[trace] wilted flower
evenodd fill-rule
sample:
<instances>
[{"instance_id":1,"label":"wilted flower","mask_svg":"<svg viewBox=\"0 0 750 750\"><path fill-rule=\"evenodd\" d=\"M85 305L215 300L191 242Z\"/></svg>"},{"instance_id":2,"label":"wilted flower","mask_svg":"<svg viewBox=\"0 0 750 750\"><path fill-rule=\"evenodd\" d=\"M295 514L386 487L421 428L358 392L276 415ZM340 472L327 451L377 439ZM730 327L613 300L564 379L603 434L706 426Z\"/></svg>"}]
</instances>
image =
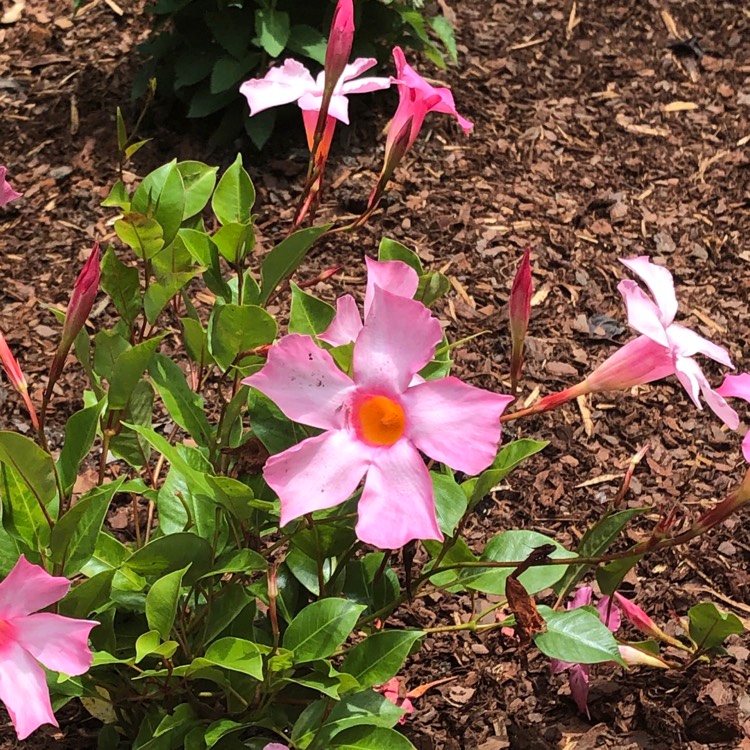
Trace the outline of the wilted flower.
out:
<instances>
[{"instance_id":1,"label":"wilted flower","mask_svg":"<svg viewBox=\"0 0 750 750\"><path fill-rule=\"evenodd\" d=\"M93 657L88 645L88 635L97 622L75 619L38 611L63 598L71 586L66 578L49 576L40 566L31 564L22 556L0 586L0 699L5 704L19 739L23 740L44 723L57 724L51 705L45 674L40 664L50 670L73 676L83 674L90 668Z\"/></svg>"},{"instance_id":2,"label":"wilted flower","mask_svg":"<svg viewBox=\"0 0 750 750\"><path fill-rule=\"evenodd\" d=\"M340 371L329 353L319 348L311 337L295 334L284 337L271 348L264 369L242 381L269 396L288 418L326 431L268 459L263 476L281 499L281 526L299 516L338 505L348 499L366 474L358 509L357 536L363 541L384 549L399 548L412 539L443 539L437 523L431 477L419 452L468 474L477 474L494 460L500 439L499 418L511 398L481 390L452 377L414 384L413 377L430 361L443 334L440 324L421 303L386 291L374 285L370 310L353 347L353 378Z\"/></svg>"},{"instance_id":3,"label":"wilted flower","mask_svg":"<svg viewBox=\"0 0 750 750\"><path fill-rule=\"evenodd\" d=\"M15 191L6 179L7 169L5 166L0 166L0 207L22 196L22 194Z\"/></svg>"},{"instance_id":4,"label":"wilted flower","mask_svg":"<svg viewBox=\"0 0 750 750\"><path fill-rule=\"evenodd\" d=\"M400 681L398 677L394 677L385 683L372 688L405 712L399 719L399 724L405 724L408 715L414 713L415 709L408 693L402 694L401 685Z\"/></svg>"},{"instance_id":5,"label":"wilted flower","mask_svg":"<svg viewBox=\"0 0 750 750\"><path fill-rule=\"evenodd\" d=\"M410 298L416 293L419 282L418 272L402 261L376 261L365 256L367 271L367 283L364 302L364 314L366 319L371 307L376 286L395 295ZM336 314L330 325L318 338L334 346L341 346L355 341L363 326L362 320L354 296L346 294L337 299Z\"/></svg>"}]
</instances>

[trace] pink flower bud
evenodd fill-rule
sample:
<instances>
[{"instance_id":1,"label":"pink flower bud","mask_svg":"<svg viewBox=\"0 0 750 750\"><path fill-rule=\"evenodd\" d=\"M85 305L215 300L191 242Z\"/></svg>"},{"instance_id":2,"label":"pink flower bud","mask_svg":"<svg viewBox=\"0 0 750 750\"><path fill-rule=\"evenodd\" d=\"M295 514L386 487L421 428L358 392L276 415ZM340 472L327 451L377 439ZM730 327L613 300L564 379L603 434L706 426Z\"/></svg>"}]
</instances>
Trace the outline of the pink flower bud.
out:
<instances>
[{"instance_id":1,"label":"pink flower bud","mask_svg":"<svg viewBox=\"0 0 750 750\"><path fill-rule=\"evenodd\" d=\"M6 179L7 170L5 166L0 166L0 207L22 196L21 193L19 193L13 189Z\"/></svg>"},{"instance_id":2,"label":"pink flower bud","mask_svg":"<svg viewBox=\"0 0 750 750\"><path fill-rule=\"evenodd\" d=\"M332 92L338 82L341 75L350 58L355 30L353 0L338 0L333 17L326 51L325 64L325 86Z\"/></svg>"},{"instance_id":3,"label":"pink flower bud","mask_svg":"<svg viewBox=\"0 0 750 750\"><path fill-rule=\"evenodd\" d=\"M620 657L630 666L647 666L665 669L670 669L669 665L659 657L644 650L628 645L619 645Z\"/></svg>"},{"instance_id":4,"label":"pink flower bud","mask_svg":"<svg viewBox=\"0 0 750 750\"><path fill-rule=\"evenodd\" d=\"M631 600L625 597L618 592L615 592L614 596L620 606L625 617L633 626L648 635L659 637L661 632L659 628L641 607Z\"/></svg>"},{"instance_id":5,"label":"pink flower bud","mask_svg":"<svg viewBox=\"0 0 750 750\"><path fill-rule=\"evenodd\" d=\"M38 429L39 424L36 412L28 393L27 383L24 375L16 359L10 349L6 340L0 331L0 362L12 386L21 396L29 414L34 428Z\"/></svg>"},{"instance_id":6,"label":"pink flower bud","mask_svg":"<svg viewBox=\"0 0 750 750\"><path fill-rule=\"evenodd\" d=\"M515 393L520 376L524 357L524 344L529 324L532 292L532 280L530 258L530 248L527 247L516 273L512 286L510 295L509 308L510 325L512 341L511 370L512 391Z\"/></svg>"},{"instance_id":7,"label":"pink flower bud","mask_svg":"<svg viewBox=\"0 0 750 750\"><path fill-rule=\"evenodd\" d=\"M51 394L54 383L58 380L63 368L66 357L77 335L83 327L90 313L98 291L101 272L100 266L99 247L98 241L77 278L74 285L67 311L61 339L50 369L49 379L46 398Z\"/></svg>"}]
</instances>

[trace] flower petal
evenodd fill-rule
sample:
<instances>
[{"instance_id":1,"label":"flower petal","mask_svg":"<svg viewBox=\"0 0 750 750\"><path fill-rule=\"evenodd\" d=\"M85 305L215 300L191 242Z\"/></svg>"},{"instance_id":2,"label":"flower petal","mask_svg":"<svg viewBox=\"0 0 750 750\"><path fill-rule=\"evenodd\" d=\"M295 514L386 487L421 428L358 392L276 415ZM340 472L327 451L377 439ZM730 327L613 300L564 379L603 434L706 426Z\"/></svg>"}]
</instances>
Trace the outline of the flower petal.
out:
<instances>
[{"instance_id":1,"label":"flower petal","mask_svg":"<svg viewBox=\"0 0 750 750\"><path fill-rule=\"evenodd\" d=\"M0 207L20 197L22 194L14 190L10 184L6 179L7 169L5 166L0 166Z\"/></svg>"},{"instance_id":2,"label":"flower petal","mask_svg":"<svg viewBox=\"0 0 750 750\"><path fill-rule=\"evenodd\" d=\"M36 659L48 669L73 676L87 672L91 665L93 658L88 642L89 633L99 622L80 620L49 613L37 613L13 619L16 641Z\"/></svg>"},{"instance_id":3,"label":"flower petal","mask_svg":"<svg viewBox=\"0 0 750 750\"><path fill-rule=\"evenodd\" d=\"M349 105L347 97L341 94L336 93L331 98L329 106L328 115L348 125L350 121L348 111ZM302 100L300 100L300 104L302 104Z\"/></svg>"},{"instance_id":4,"label":"flower petal","mask_svg":"<svg viewBox=\"0 0 750 750\"><path fill-rule=\"evenodd\" d=\"M407 435L417 448L431 458L468 474L477 474L489 466L496 456L501 435L500 417L507 405L513 401L513 397L493 393L464 383L453 376L409 387L402 396L407 422Z\"/></svg>"},{"instance_id":5,"label":"flower petal","mask_svg":"<svg viewBox=\"0 0 750 750\"><path fill-rule=\"evenodd\" d=\"M24 740L41 725L47 723L58 726L52 708L44 670L38 664L33 657L14 641L4 643L0 652L0 660L2 664L0 671L0 699L5 705L17 734L19 740Z\"/></svg>"},{"instance_id":6,"label":"flower petal","mask_svg":"<svg viewBox=\"0 0 750 750\"><path fill-rule=\"evenodd\" d=\"M647 383L672 375L675 371L674 359L669 349L655 342L644 334L625 344L596 368L586 379L592 392L617 390L630 388L635 385Z\"/></svg>"},{"instance_id":7,"label":"flower petal","mask_svg":"<svg viewBox=\"0 0 750 750\"><path fill-rule=\"evenodd\" d=\"M726 375L722 385L715 391L720 395L724 397L734 397L741 398L750 403L750 374L746 373L736 375Z\"/></svg>"},{"instance_id":8,"label":"flower petal","mask_svg":"<svg viewBox=\"0 0 750 750\"><path fill-rule=\"evenodd\" d=\"M743 455L746 461L750 463L750 429L743 438L742 447Z\"/></svg>"},{"instance_id":9,"label":"flower petal","mask_svg":"<svg viewBox=\"0 0 750 750\"><path fill-rule=\"evenodd\" d=\"M651 293L661 313L662 321L666 327L671 324L676 314L678 307L674 286L674 281L671 273L667 268L653 264L648 256L639 256L634 258L620 259L622 263L645 282Z\"/></svg>"},{"instance_id":10,"label":"flower petal","mask_svg":"<svg viewBox=\"0 0 750 750\"><path fill-rule=\"evenodd\" d=\"M407 387L415 374L431 360L437 345L442 339L442 330L439 322L422 303L392 294L375 285L373 295L373 301L366 322L355 343L353 357L354 382L359 386L381 388L391 392L402 393Z\"/></svg>"},{"instance_id":11,"label":"flower petal","mask_svg":"<svg viewBox=\"0 0 750 750\"><path fill-rule=\"evenodd\" d=\"M344 426L344 411L342 407L353 388L353 382L335 364L330 354L316 345L310 335L292 334L284 337L268 351L268 359L262 370L247 378L242 382L259 390L271 399L285 415L294 421L324 429L338 429Z\"/></svg>"},{"instance_id":12,"label":"flower petal","mask_svg":"<svg viewBox=\"0 0 750 750\"><path fill-rule=\"evenodd\" d=\"M677 356L676 361L676 374L686 391L697 408L702 410L702 405L699 397L701 393L712 411L733 430L739 426L739 416L726 402L723 397L712 388L700 367L691 357Z\"/></svg>"},{"instance_id":13,"label":"flower petal","mask_svg":"<svg viewBox=\"0 0 750 750\"><path fill-rule=\"evenodd\" d=\"M673 324L666 328L671 347L676 350L679 355L690 357L698 353L702 354L728 367L733 368L733 364L726 349L704 338L694 331L679 324Z\"/></svg>"},{"instance_id":14,"label":"flower petal","mask_svg":"<svg viewBox=\"0 0 750 750\"><path fill-rule=\"evenodd\" d=\"M571 601L566 604L566 609L570 610L590 605L592 601L593 589L589 586L584 586L577 589Z\"/></svg>"},{"instance_id":15,"label":"flower petal","mask_svg":"<svg viewBox=\"0 0 750 750\"><path fill-rule=\"evenodd\" d=\"M347 431L337 430L307 439L281 453L268 458L264 470L264 479L278 495L281 503L281 526L304 514L332 507L345 501L357 488L371 461L372 449L356 441Z\"/></svg>"},{"instance_id":16,"label":"flower petal","mask_svg":"<svg viewBox=\"0 0 750 750\"><path fill-rule=\"evenodd\" d=\"M272 67L262 79L252 79L243 83L240 87L240 93L246 97L252 116L267 109L296 101L301 98L305 93L317 93L316 83L309 71L303 64L289 57L281 66Z\"/></svg>"},{"instance_id":17,"label":"flower petal","mask_svg":"<svg viewBox=\"0 0 750 750\"><path fill-rule=\"evenodd\" d=\"M589 691L589 669L587 665L579 664L575 664L570 668L569 675L569 684L572 696L580 711L590 717L587 703Z\"/></svg>"},{"instance_id":18,"label":"flower petal","mask_svg":"<svg viewBox=\"0 0 750 750\"><path fill-rule=\"evenodd\" d=\"M366 319L373 302L374 287L377 286L395 295L412 299L419 285L419 277L416 271L409 265L401 261L376 261L366 256L365 261L367 269L367 283L364 304L364 314Z\"/></svg>"},{"instance_id":19,"label":"flower petal","mask_svg":"<svg viewBox=\"0 0 750 750\"><path fill-rule=\"evenodd\" d=\"M357 58L353 61L345 66L338 84L337 88L342 86L346 82L350 81L357 78L377 64L377 58Z\"/></svg>"},{"instance_id":20,"label":"flower petal","mask_svg":"<svg viewBox=\"0 0 750 750\"><path fill-rule=\"evenodd\" d=\"M48 574L42 567L29 563L22 554L16 564L5 579L0 584L0 619L11 619L15 617L24 616L44 608L61 599L66 595L70 587L70 582L65 577L54 577Z\"/></svg>"},{"instance_id":21,"label":"flower petal","mask_svg":"<svg viewBox=\"0 0 750 750\"><path fill-rule=\"evenodd\" d=\"M600 619L607 627L613 633L617 631L621 625L621 613L619 608L612 600L611 596L603 596L597 604L597 609L600 615Z\"/></svg>"},{"instance_id":22,"label":"flower petal","mask_svg":"<svg viewBox=\"0 0 750 750\"><path fill-rule=\"evenodd\" d=\"M388 448L381 448L373 456L373 460L367 475L363 492L358 505L359 519L355 529L358 538L364 542L383 549L397 549L413 539L431 539L442 540L443 536L439 529L436 515L433 490L429 474L422 458L408 440L403 439Z\"/></svg>"},{"instance_id":23,"label":"flower petal","mask_svg":"<svg viewBox=\"0 0 750 750\"><path fill-rule=\"evenodd\" d=\"M668 347L669 343L666 331L661 319L662 315L658 307L645 293L637 283L631 280L623 280L618 285L618 290L621 294L626 306L629 325L637 331L663 346Z\"/></svg>"},{"instance_id":24,"label":"flower petal","mask_svg":"<svg viewBox=\"0 0 750 750\"><path fill-rule=\"evenodd\" d=\"M340 94L346 96L353 94L369 93L390 88L394 80L389 77L365 77L352 81L345 82L341 85Z\"/></svg>"},{"instance_id":25,"label":"flower petal","mask_svg":"<svg viewBox=\"0 0 750 750\"><path fill-rule=\"evenodd\" d=\"M336 313L330 325L318 338L334 346L341 346L354 342L362 329L362 320L354 297L349 294L338 298L336 304Z\"/></svg>"}]
</instances>

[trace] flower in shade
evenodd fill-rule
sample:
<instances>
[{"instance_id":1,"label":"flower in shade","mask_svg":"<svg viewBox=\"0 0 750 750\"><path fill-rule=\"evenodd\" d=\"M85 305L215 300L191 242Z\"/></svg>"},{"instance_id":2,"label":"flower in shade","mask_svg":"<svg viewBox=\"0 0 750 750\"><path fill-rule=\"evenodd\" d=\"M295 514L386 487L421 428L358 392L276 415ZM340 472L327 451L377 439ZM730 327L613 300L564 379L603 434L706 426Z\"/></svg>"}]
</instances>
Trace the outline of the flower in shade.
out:
<instances>
[{"instance_id":1,"label":"flower in shade","mask_svg":"<svg viewBox=\"0 0 750 750\"><path fill-rule=\"evenodd\" d=\"M551 673L556 674L567 671L571 694L580 711L590 717L587 704L589 690L590 664L570 663L555 659L551 659ZM621 658L630 666L641 665L665 668L669 666L655 655L630 645L620 644L619 649ZM619 629L621 624L621 612L610 596L602 596L596 605L600 619L613 634ZM572 600L565 606L569 610L592 605L593 589L587 585L577 590ZM633 607L629 609L629 614L633 614L636 609L643 612L639 607L626 600Z\"/></svg>"},{"instance_id":2,"label":"flower in shade","mask_svg":"<svg viewBox=\"0 0 750 750\"><path fill-rule=\"evenodd\" d=\"M5 166L0 166L0 207L22 196L21 194L14 190L10 184L6 179L7 169Z\"/></svg>"},{"instance_id":3,"label":"flower in shade","mask_svg":"<svg viewBox=\"0 0 750 750\"><path fill-rule=\"evenodd\" d=\"M270 349L264 369L242 381L269 396L289 419L324 430L322 434L305 440L266 461L264 476L281 500L281 526L302 515L338 505L348 499L365 476L364 487L359 501L356 533L362 541L386 549L399 548L412 539L443 539L437 522L431 478L420 453L467 474L479 473L493 462L500 439L499 417L512 397L490 393L450 377L414 384L414 376L430 361L443 334L440 324L421 303L392 293L374 285L365 322L353 346L353 377L346 375L335 364L330 354L318 347L310 336L289 334Z\"/></svg>"},{"instance_id":4,"label":"flower in shade","mask_svg":"<svg viewBox=\"0 0 750 750\"><path fill-rule=\"evenodd\" d=\"M74 676L83 674L90 668L93 656L88 646L88 634L97 623L38 611L63 598L71 587L67 578L50 576L39 566L31 564L22 556L0 586L0 699L5 704L19 739L23 740L41 725L47 723L58 726L52 710L44 669L40 664L50 670Z\"/></svg>"},{"instance_id":5,"label":"flower in shade","mask_svg":"<svg viewBox=\"0 0 750 750\"><path fill-rule=\"evenodd\" d=\"M367 272L367 282L364 303L364 313L366 318L372 305L375 287L377 286L395 295L410 298L416 293L420 281L417 272L407 264L401 261L378 261L365 257ZM355 341L363 326L362 319L353 295L343 295L337 299L336 314L330 325L318 338L334 346L341 346Z\"/></svg>"},{"instance_id":6,"label":"flower in shade","mask_svg":"<svg viewBox=\"0 0 750 750\"><path fill-rule=\"evenodd\" d=\"M733 367L728 351L674 321L678 306L672 276L668 269L653 264L647 256L620 260L627 267L641 278L650 291L651 297L633 280L623 280L617 286L626 304L629 325L642 334L623 346L594 370L584 381L560 393L550 395L539 401L533 408L535 412L547 410L578 396L594 392L626 389L675 374L697 408L702 410L701 395L712 410L732 429L736 429L740 419L717 390L712 389L705 375L693 357L700 353L727 367Z\"/></svg>"},{"instance_id":7,"label":"flower in shade","mask_svg":"<svg viewBox=\"0 0 750 750\"><path fill-rule=\"evenodd\" d=\"M240 93L246 97L252 116L270 108L296 102L302 111L309 146L312 150L316 125L323 98L326 83L324 70L315 79L303 64L290 58L280 66L271 68L263 78L246 81L240 88ZM327 127L332 135L336 120L349 124L347 95L365 93L389 88L392 82L389 77L359 77L376 64L375 58L360 58L345 66L334 88L329 107ZM327 133L322 140L331 142Z\"/></svg>"},{"instance_id":8,"label":"flower in shade","mask_svg":"<svg viewBox=\"0 0 750 750\"><path fill-rule=\"evenodd\" d=\"M742 399L750 403L750 374L746 373L736 375L727 375L723 383L716 391L721 397L726 398L734 397ZM742 447L744 458L750 463L750 431L749 429L743 440ZM737 423L726 422L731 429L736 429Z\"/></svg>"}]
</instances>

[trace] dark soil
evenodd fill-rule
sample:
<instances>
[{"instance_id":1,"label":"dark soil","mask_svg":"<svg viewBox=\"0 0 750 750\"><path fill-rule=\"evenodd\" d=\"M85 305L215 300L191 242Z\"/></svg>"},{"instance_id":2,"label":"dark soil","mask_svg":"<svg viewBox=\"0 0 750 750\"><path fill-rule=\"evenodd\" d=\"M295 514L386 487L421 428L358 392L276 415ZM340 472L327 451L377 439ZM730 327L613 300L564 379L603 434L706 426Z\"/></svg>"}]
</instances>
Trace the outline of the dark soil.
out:
<instances>
[{"instance_id":1,"label":"dark soil","mask_svg":"<svg viewBox=\"0 0 750 750\"><path fill-rule=\"evenodd\" d=\"M466 0L454 4L461 67L437 75L453 87L460 111L477 124L469 140L438 115L431 119L371 229L319 249L301 274L312 278L319 268L342 265L342 273L315 291L330 299L362 278L361 252L372 252L384 233L417 248L425 263L450 275L454 289L441 311L453 340L481 331L490 331L455 352L459 373L488 388L507 390L507 302L510 283L523 246L532 245L536 291L522 399L576 382L629 336L616 284L624 275L617 258L648 253L674 271L684 322L728 349L741 371L750 352L750 12L738 1L673 0L552 2L543 0ZM0 226L0 323L40 398L57 329L40 301L64 304L80 261L95 240L114 241L110 211L99 206L116 176L114 109L120 104L132 119L128 84L138 65L131 51L146 31L138 3L118 15L113 4L97 0L71 23L69 0L29 0L19 19L0 27L0 160L25 198L4 209ZM520 750L608 748L750 748L749 637L733 638L726 657L685 671L593 670L589 720L577 713L563 677L551 677L546 658L494 633L479 637L463 633L430 638L402 675L407 691L449 676L419 699L405 730L419 750ZM622 394L594 396L583 409L575 404L506 431L551 440L551 446L493 492L467 527L470 541L480 545L500 530L523 527L546 533L573 547L615 493L630 457L647 442L652 447L634 477L626 503L652 508L630 534L635 541L673 506L690 519L723 497L745 471L737 435L725 431L709 411L696 412L676 379ZM695 602L712 600L750 625L750 532L746 513L678 552L663 552L644 561L625 584L656 621L671 629ZM360 102L334 153L320 219L357 210L371 186L381 158L372 147L389 114ZM260 253L286 226L306 162L300 130L281 134L265 153L246 152L258 191ZM140 176L172 156L228 163L233 154L208 154L204 145L155 117L143 135L156 137L130 168ZM42 730L21 746L41 750L95 747L95 729L83 710L74 706L61 713L61 732ZM438 597L397 613L402 622L424 627L460 621L482 602ZM59 425L78 405L80 385L73 367L59 391L51 421ZM0 429L25 421L13 394L0 390ZM669 44L696 35L705 56L683 56ZM17 747L8 726L0 734L0 750ZM715 384L720 371L706 367Z\"/></svg>"}]
</instances>

